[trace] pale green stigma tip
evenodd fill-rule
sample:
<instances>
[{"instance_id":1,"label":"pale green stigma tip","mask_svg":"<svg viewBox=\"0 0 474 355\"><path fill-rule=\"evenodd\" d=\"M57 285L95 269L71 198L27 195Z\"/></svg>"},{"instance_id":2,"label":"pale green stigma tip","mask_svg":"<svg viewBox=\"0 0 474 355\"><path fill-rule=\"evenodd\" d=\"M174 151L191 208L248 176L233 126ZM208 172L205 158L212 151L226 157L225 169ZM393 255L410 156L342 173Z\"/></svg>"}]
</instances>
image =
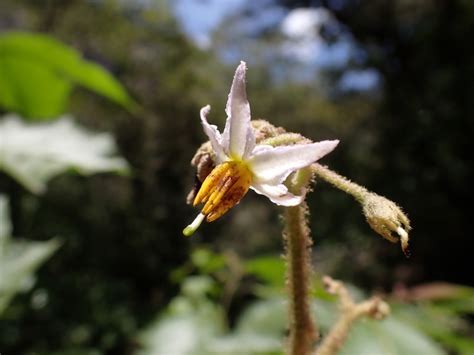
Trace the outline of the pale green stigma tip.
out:
<instances>
[{"instance_id":1,"label":"pale green stigma tip","mask_svg":"<svg viewBox=\"0 0 474 355\"><path fill-rule=\"evenodd\" d=\"M189 225L183 229L183 235L188 237L192 236L193 233L194 235L195 230L197 230L192 227L192 226Z\"/></svg>"},{"instance_id":2,"label":"pale green stigma tip","mask_svg":"<svg viewBox=\"0 0 474 355\"><path fill-rule=\"evenodd\" d=\"M198 214L198 215L192 223L183 229L183 235L187 236L188 237L192 236L194 233L198 228L204 219L205 217L205 215L201 213Z\"/></svg>"}]
</instances>

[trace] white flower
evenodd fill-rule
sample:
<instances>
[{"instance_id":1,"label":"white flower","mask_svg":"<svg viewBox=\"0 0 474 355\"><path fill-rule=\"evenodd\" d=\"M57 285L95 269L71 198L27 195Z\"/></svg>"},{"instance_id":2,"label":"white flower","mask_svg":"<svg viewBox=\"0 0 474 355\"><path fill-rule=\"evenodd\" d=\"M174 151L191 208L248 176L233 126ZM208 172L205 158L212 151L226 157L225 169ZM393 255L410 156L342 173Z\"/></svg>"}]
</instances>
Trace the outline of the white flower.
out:
<instances>
[{"instance_id":1,"label":"white flower","mask_svg":"<svg viewBox=\"0 0 474 355\"><path fill-rule=\"evenodd\" d=\"M216 126L207 123L207 116L210 110L209 105L202 108L200 114L204 131L209 138L217 159L217 165L205 180L194 200L194 205L204 203L204 207L194 221L182 231L187 236L192 235L206 217L207 222L214 221L238 203L247 192L249 188L267 197L276 204L284 206L295 206L302 202L303 197L291 194L283 183L290 173L307 166L311 164L330 152L337 146L339 140L324 141L316 143L274 147L267 145L256 145L255 137L251 122L250 106L246 96L245 80L246 68L245 62L241 62L236 70L226 106L227 119L224 131L221 135Z\"/></svg>"}]
</instances>

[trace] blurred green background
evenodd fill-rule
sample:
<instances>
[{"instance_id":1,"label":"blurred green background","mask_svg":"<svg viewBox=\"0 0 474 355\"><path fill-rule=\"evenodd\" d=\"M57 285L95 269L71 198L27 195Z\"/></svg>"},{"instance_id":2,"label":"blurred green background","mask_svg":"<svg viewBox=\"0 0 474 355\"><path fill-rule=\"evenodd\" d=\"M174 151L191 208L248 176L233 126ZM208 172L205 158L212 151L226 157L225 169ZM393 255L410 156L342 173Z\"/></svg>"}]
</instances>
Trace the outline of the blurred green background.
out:
<instances>
[{"instance_id":1,"label":"blurred green background","mask_svg":"<svg viewBox=\"0 0 474 355\"><path fill-rule=\"evenodd\" d=\"M399 248L376 236L365 222L357 202L320 181L309 196L315 271L315 311L325 331L333 318L325 313L334 302L319 286L319 276L327 273L353 285L356 293L384 292L394 307L393 323L364 323L346 347L346 354L473 353L474 276L472 271L471 200L474 93L474 48L468 40L474 35L474 2L464 0L291 1L147 0L1 0L0 13L0 354L138 354L277 353L285 334L282 249L280 210L261 196L249 193L239 206L215 223L203 225L191 240L182 236L181 229L193 219L197 211L185 203L187 193L193 188L195 172L189 161L205 138L199 122L199 108L212 104L211 121L223 128L225 119L224 108L234 69L241 59L248 62L248 95L254 119L263 118L314 140L340 139L340 145L322 163L401 205L412 221L411 258L405 259ZM387 336L384 348L373 347L373 332ZM162 347L174 338L180 339L182 347Z\"/></svg>"}]
</instances>

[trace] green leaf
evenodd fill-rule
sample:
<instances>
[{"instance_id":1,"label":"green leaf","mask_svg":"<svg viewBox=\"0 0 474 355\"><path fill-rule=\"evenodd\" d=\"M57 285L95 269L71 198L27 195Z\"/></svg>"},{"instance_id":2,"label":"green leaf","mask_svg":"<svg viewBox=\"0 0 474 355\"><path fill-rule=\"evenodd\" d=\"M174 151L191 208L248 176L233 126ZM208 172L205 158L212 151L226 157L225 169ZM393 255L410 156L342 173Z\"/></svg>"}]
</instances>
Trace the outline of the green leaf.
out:
<instances>
[{"instance_id":1,"label":"green leaf","mask_svg":"<svg viewBox=\"0 0 474 355\"><path fill-rule=\"evenodd\" d=\"M49 355L100 355L104 354L100 351L96 349L80 348L69 348L69 349L57 351L57 352L50 353Z\"/></svg>"},{"instance_id":2,"label":"green leaf","mask_svg":"<svg viewBox=\"0 0 474 355\"><path fill-rule=\"evenodd\" d=\"M253 303L245 310L239 318L236 327L236 332L246 334L259 334L269 336L275 336L280 340L283 336L286 328L287 316L287 303L284 298L275 296L264 300L260 300Z\"/></svg>"},{"instance_id":3,"label":"green leaf","mask_svg":"<svg viewBox=\"0 0 474 355\"><path fill-rule=\"evenodd\" d=\"M450 308L450 305L443 302L425 302L417 305L407 304L395 304L392 308L395 315L401 320L414 326L425 334L436 340L447 347L455 350L457 354L470 354L474 353L474 341L470 337L470 326L467 320L463 318L463 314L459 315ZM457 292L450 297L465 297L464 293Z\"/></svg>"},{"instance_id":4,"label":"green leaf","mask_svg":"<svg viewBox=\"0 0 474 355\"><path fill-rule=\"evenodd\" d=\"M112 136L107 133L91 133L77 126L70 117L64 117L54 122L48 123L26 124L19 118L13 115L7 115L0 123L0 169L14 178L33 193L40 193L45 191L47 181L57 175L70 169L74 169L79 173L86 175L102 172L126 172L128 168L126 161L115 154L117 150Z\"/></svg>"},{"instance_id":5,"label":"green leaf","mask_svg":"<svg viewBox=\"0 0 474 355\"><path fill-rule=\"evenodd\" d=\"M56 75L51 71L43 69L45 68L30 60L26 60L23 58L16 58L12 56L5 56L0 55L0 103L5 109L18 112L25 117L55 117L63 112L67 104L67 100L72 88L72 84Z\"/></svg>"},{"instance_id":6,"label":"green leaf","mask_svg":"<svg viewBox=\"0 0 474 355\"><path fill-rule=\"evenodd\" d=\"M146 337L140 336L145 349L142 354L198 354L203 355L212 354L235 355L248 354L268 355L282 354L287 330L287 301L282 295L275 295L253 302L238 318L233 330L225 335L222 326L222 308L213 304L207 297L212 278L200 276L186 279L182 287L181 295L175 298L166 312L155 325L149 328ZM439 345L416 326L411 320L406 320L398 305L385 321L380 321L362 318L353 325L340 353L349 355L356 354L399 355L411 354L428 355L442 355L446 353ZM337 298L330 300L313 300L311 306L323 336L327 334L339 317ZM465 341L452 348L468 351L471 345L469 341ZM449 327L441 325L447 334L455 334ZM414 307L415 313L424 311L419 307Z\"/></svg>"},{"instance_id":7,"label":"green leaf","mask_svg":"<svg viewBox=\"0 0 474 355\"><path fill-rule=\"evenodd\" d=\"M350 330L348 337L339 354L349 355L356 354L397 355L413 354L422 355L441 355L446 353L435 341L409 321L405 320L396 310L392 310L386 319L381 321L365 318L358 319ZM333 325L337 320L340 312L337 297L332 300L313 300L312 307L314 313L323 334L323 336L329 332ZM354 298L364 298L361 291L353 286L346 285ZM357 293L359 297L354 297Z\"/></svg>"},{"instance_id":8,"label":"green leaf","mask_svg":"<svg viewBox=\"0 0 474 355\"><path fill-rule=\"evenodd\" d=\"M19 113L26 118L39 119L49 119L54 118L64 112L73 85L80 85L129 109L134 109L136 105L119 82L109 73L97 64L83 59L77 51L48 36L40 34L23 32L9 32L0 36L0 103L5 109Z\"/></svg>"},{"instance_id":9,"label":"green leaf","mask_svg":"<svg viewBox=\"0 0 474 355\"><path fill-rule=\"evenodd\" d=\"M341 350L340 354L345 355L359 354L402 355L408 354L431 355L442 355L446 353L438 344L411 325L398 319L394 316L390 316L382 321L366 319L359 320L352 329L346 342Z\"/></svg>"},{"instance_id":10,"label":"green leaf","mask_svg":"<svg viewBox=\"0 0 474 355\"><path fill-rule=\"evenodd\" d=\"M138 335L141 350L136 354L143 355L165 355L169 354L178 355L206 355L217 354L209 349L210 341L224 332L224 320L222 308L207 299L205 295L212 286L213 279L203 276L186 279L182 287L182 294L172 301L165 313Z\"/></svg>"},{"instance_id":11,"label":"green leaf","mask_svg":"<svg viewBox=\"0 0 474 355\"><path fill-rule=\"evenodd\" d=\"M444 350L435 342L410 323L405 321L396 314L390 314L388 319L381 321L366 319L361 319L352 327L347 340L340 353L349 355L356 354L401 355L407 354L434 355L445 354ZM259 340L261 347L266 340L268 347L266 351L278 351L276 340L280 340L281 345L283 341L287 322L287 312L285 299L281 297L273 297L268 299L255 302L239 317L234 334L223 340L229 340L228 350L231 344L239 344L236 340L240 340L240 349L250 349L255 342L255 349L246 353L251 354L261 353L256 350L259 342L252 340L247 343L245 335L249 335L249 340L258 335L263 338ZM323 334L327 333L338 317L338 308L335 301L326 301L314 300L312 304L313 311ZM270 340L274 341L274 348L270 348Z\"/></svg>"},{"instance_id":12,"label":"green leaf","mask_svg":"<svg viewBox=\"0 0 474 355\"><path fill-rule=\"evenodd\" d=\"M235 355L278 355L282 354L281 348L282 350L284 347L284 343L281 338L255 333L244 333L246 334L237 333L217 338L211 340L208 347L210 351L209 354Z\"/></svg>"},{"instance_id":13,"label":"green leaf","mask_svg":"<svg viewBox=\"0 0 474 355\"><path fill-rule=\"evenodd\" d=\"M214 253L207 249L203 248L195 249L191 255L191 259L194 265L198 268L201 273L205 274L209 274L213 272L217 271L225 267L226 262L224 256L219 254Z\"/></svg>"},{"instance_id":14,"label":"green leaf","mask_svg":"<svg viewBox=\"0 0 474 355\"><path fill-rule=\"evenodd\" d=\"M8 215L9 211L8 206L8 202L5 196L4 196L0 194L0 254L2 249L3 244L7 241L10 236L12 229L11 223Z\"/></svg>"},{"instance_id":15,"label":"green leaf","mask_svg":"<svg viewBox=\"0 0 474 355\"><path fill-rule=\"evenodd\" d=\"M278 288L283 288L285 281L285 267L283 259L277 256L265 256L256 258L250 260L245 263L245 270L250 274L252 274L258 277L267 283L271 286Z\"/></svg>"},{"instance_id":16,"label":"green leaf","mask_svg":"<svg viewBox=\"0 0 474 355\"><path fill-rule=\"evenodd\" d=\"M34 282L34 273L39 266L55 252L61 243L55 238L45 242L36 242L12 240L9 235L1 234L9 231L8 206L6 198L0 194L0 226L6 226L0 234L0 315L1 315L15 294L22 291L26 291L31 288Z\"/></svg>"}]
</instances>

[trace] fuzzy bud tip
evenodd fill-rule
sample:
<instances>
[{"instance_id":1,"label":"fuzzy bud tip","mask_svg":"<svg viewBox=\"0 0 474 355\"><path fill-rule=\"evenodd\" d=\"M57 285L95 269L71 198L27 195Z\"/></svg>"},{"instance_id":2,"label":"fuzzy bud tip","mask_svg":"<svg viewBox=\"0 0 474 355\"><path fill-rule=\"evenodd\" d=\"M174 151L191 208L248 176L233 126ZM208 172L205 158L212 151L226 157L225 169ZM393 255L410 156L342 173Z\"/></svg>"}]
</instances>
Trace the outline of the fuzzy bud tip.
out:
<instances>
[{"instance_id":1,"label":"fuzzy bud tip","mask_svg":"<svg viewBox=\"0 0 474 355\"><path fill-rule=\"evenodd\" d=\"M407 258L411 255L408 247L409 243L409 236L408 232L411 230L409 219L395 203L382 196L380 196L374 193L368 193L362 200L363 212L369 224L373 230L386 239L393 243L400 242L402 250Z\"/></svg>"}]
</instances>

